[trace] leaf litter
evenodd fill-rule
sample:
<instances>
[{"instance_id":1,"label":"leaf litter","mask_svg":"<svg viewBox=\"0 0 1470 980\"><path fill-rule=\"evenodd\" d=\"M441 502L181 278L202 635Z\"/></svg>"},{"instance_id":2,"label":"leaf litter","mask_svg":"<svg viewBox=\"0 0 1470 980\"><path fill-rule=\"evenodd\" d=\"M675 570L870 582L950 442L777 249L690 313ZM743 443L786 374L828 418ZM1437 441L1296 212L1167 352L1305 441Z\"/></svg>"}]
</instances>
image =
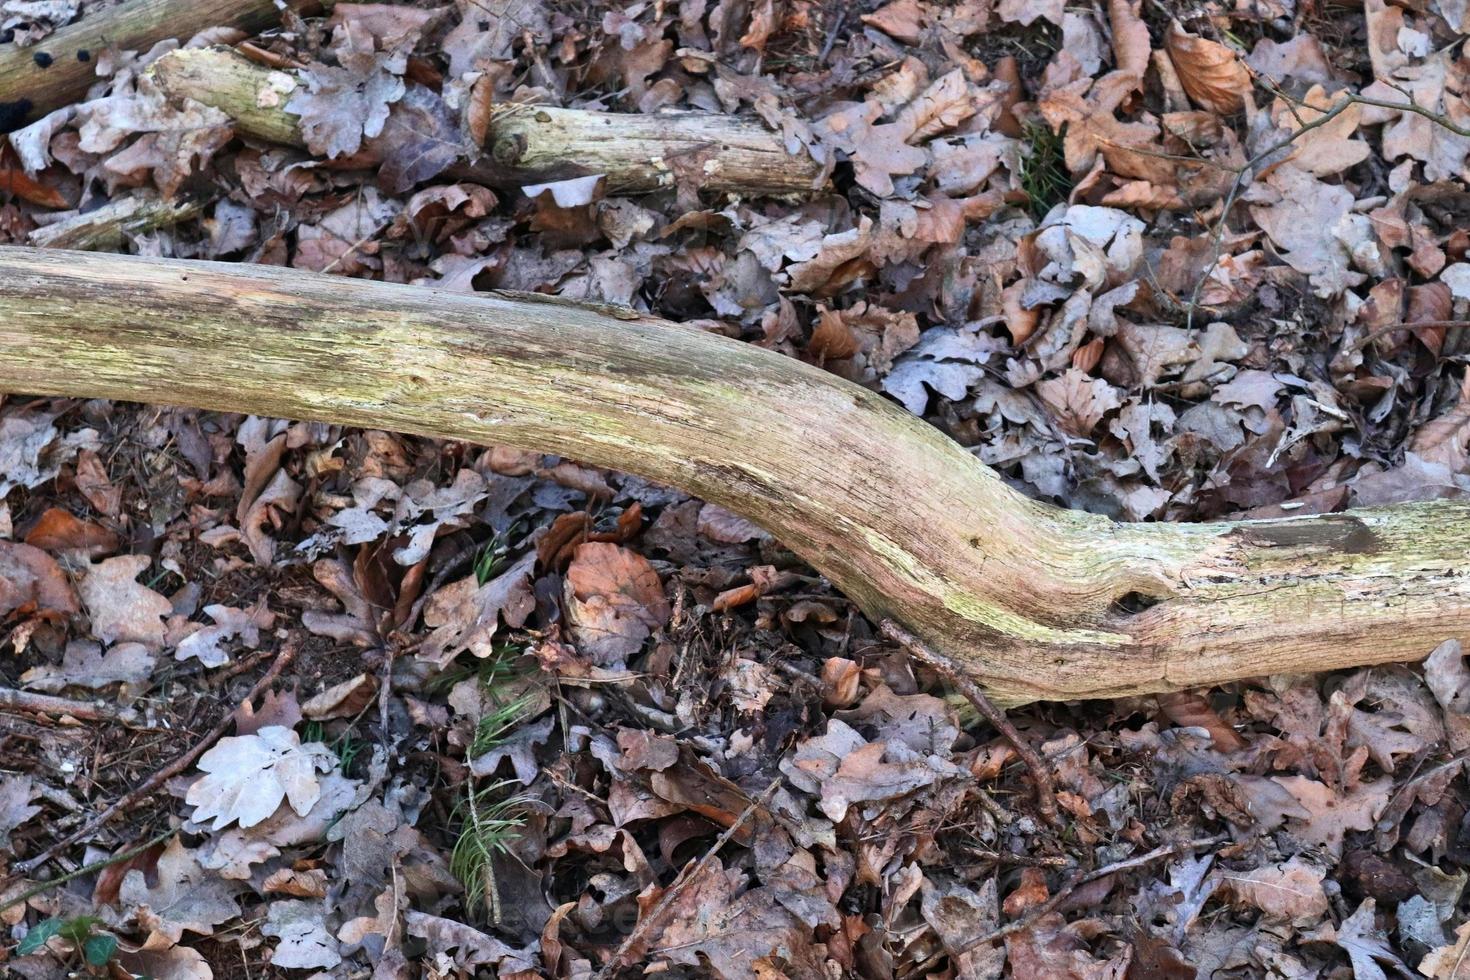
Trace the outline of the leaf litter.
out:
<instances>
[{"instance_id":1,"label":"leaf litter","mask_svg":"<svg viewBox=\"0 0 1470 980\"><path fill-rule=\"evenodd\" d=\"M1013 711L1054 772L1063 827L1042 821L1013 748L769 535L728 512L632 477L533 453L219 413L9 396L0 405L0 687L136 709L142 723L83 722L62 712L0 711L1 970L25 978L60 977L95 950L128 975L378 977L691 975L725 977L1466 977L1470 667L1453 639L1415 666L1243 681L1205 692ZM1465 4L1066 5L1038 0L627 3L457 2L452 5L337 4L325 20L290 18L239 49L296 79L278 95L301 117L302 147L241 139L218 109L163 99L146 68L178 45L240 41L216 34L103 57L89 98L10 135L18 177L0 207L0 234L13 243L116 202L200 195L199 216L121 235L119 248L140 254L229 259L465 291L515 289L630 307L776 350L891 396L1035 497L1135 521L1297 514L1470 492L1465 321L1469 299ZM493 189L474 181L491 107L516 104L652 113L667 109L754 116L822 167L808 196L716 195L685 165L666 192L613 194L605 174ZM227 731L152 797L63 852L68 867L117 862L15 901L61 869L24 863L171 761L224 718ZM76 3L6 3L3 31L27 45L79 15ZM275 683L247 699L253 680L287 648L301 651Z\"/></svg>"}]
</instances>

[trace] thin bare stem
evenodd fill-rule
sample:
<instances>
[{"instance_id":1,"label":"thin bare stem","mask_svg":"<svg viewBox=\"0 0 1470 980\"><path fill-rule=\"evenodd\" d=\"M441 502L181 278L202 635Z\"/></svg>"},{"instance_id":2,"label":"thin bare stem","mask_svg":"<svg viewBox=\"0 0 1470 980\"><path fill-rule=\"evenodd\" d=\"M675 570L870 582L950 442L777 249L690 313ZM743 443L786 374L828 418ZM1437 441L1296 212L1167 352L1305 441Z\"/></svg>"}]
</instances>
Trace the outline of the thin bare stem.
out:
<instances>
[{"instance_id":1,"label":"thin bare stem","mask_svg":"<svg viewBox=\"0 0 1470 980\"><path fill-rule=\"evenodd\" d=\"M958 689L971 703L1011 744L1032 775L1039 813L1050 826L1060 826L1054 786L1050 770L1037 752L1009 720L1003 711L993 704L981 689L960 666L931 647L893 620L889 619L881 623L880 630L883 635L904 647L913 658L935 670Z\"/></svg>"},{"instance_id":2,"label":"thin bare stem","mask_svg":"<svg viewBox=\"0 0 1470 980\"><path fill-rule=\"evenodd\" d=\"M781 783L781 778L777 776L758 797L754 798L697 862L686 867L666 891L652 911L640 921L620 945L612 957L595 975L594 980L605 980L621 968L624 959L638 941L658 923L690 881L694 880L723 847L758 809L764 807Z\"/></svg>"}]
</instances>

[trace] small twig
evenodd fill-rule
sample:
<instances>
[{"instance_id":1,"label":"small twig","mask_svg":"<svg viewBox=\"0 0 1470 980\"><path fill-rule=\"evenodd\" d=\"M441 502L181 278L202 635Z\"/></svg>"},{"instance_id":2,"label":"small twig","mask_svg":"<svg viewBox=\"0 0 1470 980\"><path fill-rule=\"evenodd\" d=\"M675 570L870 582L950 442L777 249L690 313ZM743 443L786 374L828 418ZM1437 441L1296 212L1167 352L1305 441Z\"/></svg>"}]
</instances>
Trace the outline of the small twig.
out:
<instances>
[{"instance_id":1,"label":"small twig","mask_svg":"<svg viewBox=\"0 0 1470 980\"><path fill-rule=\"evenodd\" d=\"M0 906L0 913L27 902L32 898L65 883L93 872L135 857L178 833L179 828L171 827L143 843L60 876L40 883Z\"/></svg>"},{"instance_id":2,"label":"small twig","mask_svg":"<svg viewBox=\"0 0 1470 980\"><path fill-rule=\"evenodd\" d=\"M835 45L837 39L845 24L849 14L849 8L846 4L842 4L837 16L827 34L822 48L818 57L818 65L825 65Z\"/></svg>"},{"instance_id":3,"label":"small twig","mask_svg":"<svg viewBox=\"0 0 1470 980\"><path fill-rule=\"evenodd\" d=\"M154 792L168 780L181 773L209 748L217 742L234 722L235 712L225 714L218 724L188 751L154 774L147 780L127 793L77 831L50 846L40 854L15 865L20 873L27 874L51 859L59 852L94 833L117 815ZM293 640L286 643L268 670L254 685L243 700L251 701L275 680L292 661L299 650L299 644Z\"/></svg>"},{"instance_id":4,"label":"small twig","mask_svg":"<svg viewBox=\"0 0 1470 980\"><path fill-rule=\"evenodd\" d=\"M642 919L621 944L610 960L595 975L594 980L605 980L612 975L621 967L623 959L638 941L658 922L688 884L697 877L714 857L756 811L767 803L781 783L781 777L776 777L765 790L748 805L697 862L686 867L666 891L649 915Z\"/></svg>"},{"instance_id":5,"label":"small twig","mask_svg":"<svg viewBox=\"0 0 1470 980\"><path fill-rule=\"evenodd\" d=\"M134 708L123 708L100 701L85 702L8 688L0 688L0 709L56 716L66 715L82 720L111 722L131 726L139 721L139 713Z\"/></svg>"},{"instance_id":6,"label":"small twig","mask_svg":"<svg viewBox=\"0 0 1470 980\"><path fill-rule=\"evenodd\" d=\"M1012 745L1032 775L1038 809L1044 820L1054 828L1060 825L1052 776L1043 759L1007 718L1004 712L993 704L978 685L952 660L935 650L891 619L886 619L880 625L880 633L904 647L912 657L935 670L956 687L974 706Z\"/></svg>"},{"instance_id":7,"label":"small twig","mask_svg":"<svg viewBox=\"0 0 1470 980\"><path fill-rule=\"evenodd\" d=\"M1453 123L1445 114L1432 111L1409 100L1401 103L1369 98L1353 93L1345 93L1340 101L1325 110L1289 95L1274 86L1266 85L1268 91L1285 101L1300 125L1294 132L1253 156L1235 172L1236 176L1224 200L1219 218L1212 232L1210 256L1192 291L1186 310L1186 329L1193 329L1194 318L1204 286L1218 263L1224 234L1232 207L1258 165L1288 147L1304 134L1327 124L1353 105L1367 106L1416 114L1459 136L1470 138L1470 129ZM1296 107L1305 107L1321 114L1311 121L1303 123Z\"/></svg>"},{"instance_id":8,"label":"small twig","mask_svg":"<svg viewBox=\"0 0 1470 980\"><path fill-rule=\"evenodd\" d=\"M1186 329L1193 329L1195 313L1204 287L1219 260L1225 228L1228 224L1229 214L1236 200L1246 185L1248 176L1253 174L1257 165L1290 146L1297 139L1306 133L1326 125L1353 105L1351 96L1326 111L1310 122L1300 127L1287 137L1278 141L1254 156L1238 169L1223 203L1220 216L1211 235L1211 245L1210 256L1200 277L1196 282L1186 309Z\"/></svg>"},{"instance_id":9,"label":"small twig","mask_svg":"<svg viewBox=\"0 0 1470 980\"><path fill-rule=\"evenodd\" d=\"M1148 865L1162 858L1170 857L1185 851L1216 844L1226 839L1226 834L1160 846L1151 851L1086 872L1076 871L1048 901L1008 924L996 928L952 952L939 950L912 972L920 975L945 955L956 957L1010 935L1030 928L1043 918L1058 909L1080 886L1110 875Z\"/></svg>"},{"instance_id":10,"label":"small twig","mask_svg":"<svg viewBox=\"0 0 1470 980\"><path fill-rule=\"evenodd\" d=\"M1427 320L1413 323L1405 322L1392 323L1376 329L1361 337L1350 347L1348 351L1359 351L1375 340L1387 334L1423 328L1435 328L1454 329L1470 327L1470 321L1462 320Z\"/></svg>"}]
</instances>

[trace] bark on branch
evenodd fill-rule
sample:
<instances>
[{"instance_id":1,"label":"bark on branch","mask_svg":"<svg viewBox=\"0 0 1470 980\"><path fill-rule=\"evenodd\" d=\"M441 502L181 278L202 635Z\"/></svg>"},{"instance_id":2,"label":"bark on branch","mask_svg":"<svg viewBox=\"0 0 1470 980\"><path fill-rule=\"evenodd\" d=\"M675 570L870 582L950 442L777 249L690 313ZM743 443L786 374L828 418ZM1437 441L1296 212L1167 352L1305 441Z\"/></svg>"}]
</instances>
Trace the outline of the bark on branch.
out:
<instances>
[{"instance_id":1,"label":"bark on branch","mask_svg":"<svg viewBox=\"0 0 1470 980\"><path fill-rule=\"evenodd\" d=\"M81 99L96 79L97 58L108 46L141 51L166 38L185 40L208 27L233 27L252 35L280 23L280 10L275 0L128 0L59 29L35 45L23 47L12 44L0 46L0 132L12 132L40 115ZM288 0L284 5L303 15L316 13L336 0Z\"/></svg>"},{"instance_id":2,"label":"bark on branch","mask_svg":"<svg viewBox=\"0 0 1470 980\"><path fill-rule=\"evenodd\" d=\"M1470 540L1470 503L1441 501L1294 519L1191 525L1131 525L1038 504L1013 491L965 450L885 399L815 368L736 341L648 318L625 320L579 306L334 278L273 268L4 247L0 249L0 388L12 392L113 398L327 421L556 452L676 485L756 520L826 574L877 621L891 617L965 668L1000 702L1100 697L1172 690L1250 676L1422 658L1439 641L1470 629L1470 579L1462 571Z\"/></svg>"},{"instance_id":3,"label":"bark on branch","mask_svg":"<svg viewBox=\"0 0 1470 980\"><path fill-rule=\"evenodd\" d=\"M494 186L511 187L603 173L611 193L641 193L672 187L678 167L690 167L700 185L714 191L753 194L810 193L820 176L821 168L806 152L788 153L780 134L769 131L757 120L699 112L626 114L514 104L496 109L482 158L452 168L450 174ZM226 48L181 49L164 56L148 69L159 89L172 99L190 99L217 108L233 119L237 133L269 142L305 147L298 116L284 108L301 82L295 72L266 69Z\"/></svg>"}]
</instances>

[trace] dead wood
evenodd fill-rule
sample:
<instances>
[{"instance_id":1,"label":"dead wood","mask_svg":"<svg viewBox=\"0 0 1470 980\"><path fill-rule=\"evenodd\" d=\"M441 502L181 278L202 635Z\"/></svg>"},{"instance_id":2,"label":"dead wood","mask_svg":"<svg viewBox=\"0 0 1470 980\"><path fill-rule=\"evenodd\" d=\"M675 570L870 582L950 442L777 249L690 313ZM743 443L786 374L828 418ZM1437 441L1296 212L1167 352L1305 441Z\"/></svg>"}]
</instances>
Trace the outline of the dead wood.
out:
<instances>
[{"instance_id":1,"label":"dead wood","mask_svg":"<svg viewBox=\"0 0 1470 980\"><path fill-rule=\"evenodd\" d=\"M0 687L0 711L12 711L49 717L61 718L68 717L83 721L111 722L131 725L138 721L138 712L130 708L124 708L102 701L79 701L38 693Z\"/></svg>"},{"instance_id":2,"label":"dead wood","mask_svg":"<svg viewBox=\"0 0 1470 980\"><path fill-rule=\"evenodd\" d=\"M35 229L26 237L29 243L38 247L65 248L89 251L111 251L121 249L131 237L167 228L199 215L205 203L197 197L183 196L167 199L139 194L119 198L91 211L74 214Z\"/></svg>"},{"instance_id":3,"label":"dead wood","mask_svg":"<svg viewBox=\"0 0 1470 980\"><path fill-rule=\"evenodd\" d=\"M652 318L623 319L575 304L442 291L250 266L0 247L0 389L23 393L113 398L333 422L554 452L666 482L741 513L768 529L829 577L878 622L890 617L964 668L999 703L1112 696L1174 690L1271 673L1312 671L1424 657L1438 642L1470 628L1470 579L1461 572L1470 539L1470 503L1447 500L1286 519L1200 524L1127 524L1029 501L937 430L878 395L809 365L753 346Z\"/></svg>"},{"instance_id":4,"label":"dead wood","mask_svg":"<svg viewBox=\"0 0 1470 980\"><path fill-rule=\"evenodd\" d=\"M204 29L220 27L234 28L253 35L280 23L280 7L275 0L131 0L91 13L75 23L62 27L33 46L4 45L0 50L0 132L10 132L52 110L80 100L97 77L98 56L109 47L142 51L167 38L185 40ZM319 12L326 5L318 0L289 0L283 5L304 15Z\"/></svg>"},{"instance_id":5,"label":"dead wood","mask_svg":"<svg viewBox=\"0 0 1470 980\"><path fill-rule=\"evenodd\" d=\"M822 167L804 151L789 153L781 135L770 131L758 120L699 112L631 114L511 104L495 109L481 156L450 169L451 175L500 187L515 187L597 174L605 175L609 192L638 193L673 187L679 174L711 191L756 194L804 193L815 189ZM265 68L224 47L178 50L162 57L149 69L155 84L171 99L192 99L228 114L240 135L285 145L305 147L298 116L285 108L302 81L295 72Z\"/></svg>"}]
</instances>

